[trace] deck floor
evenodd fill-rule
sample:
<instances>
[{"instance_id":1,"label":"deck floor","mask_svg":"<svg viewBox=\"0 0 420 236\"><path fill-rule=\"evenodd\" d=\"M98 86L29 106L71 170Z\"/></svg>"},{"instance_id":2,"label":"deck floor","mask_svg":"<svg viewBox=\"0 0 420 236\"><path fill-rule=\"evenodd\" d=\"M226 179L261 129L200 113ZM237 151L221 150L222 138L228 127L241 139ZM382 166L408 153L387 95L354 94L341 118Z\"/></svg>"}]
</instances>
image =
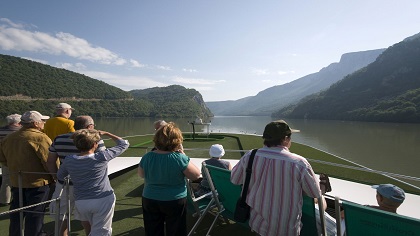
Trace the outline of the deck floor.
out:
<instances>
[{"instance_id":1,"label":"deck floor","mask_svg":"<svg viewBox=\"0 0 420 236\"><path fill-rule=\"evenodd\" d=\"M343 199L364 205L376 205L376 190L369 185L357 183L353 182L330 177L330 181L332 188L332 192L327 193L328 195L333 196L338 196ZM398 212L399 214L416 218L420 219L420 211L417 210L420 209L420 196L412 194L406 193L406 198L403 204L399 207ZM139 163L140 158L136 157L118 157L112 161L109 165L109 174L113 173L117 171ZM198 167L201 168L201 163L207 159L203 158L191 158L192 162ZM233 166L239 161L237 160L229 160Z\"/></svg>"},{"instance_id":2,"label":"deck floor","mask_svg":"<svg viewBox=\"0 0 420 236\"><path fill-rule=\"evenodd\" d=\"M144 235L144 231L141 208L141 196L143 185L143 180L135 175L132 170L112 180L112 185L114 186L117 197L114 219L113 220L113 235ZM333 189L328 195L339 196L353 202L364 204L376 204L375 196L377 192L368 185L361 184L334 178L329 178ZM406 199L399 209L397 213L404 215L420 219L420 212L417 211L420 209L420 196L411 194L406 194ZM217 221L217 226L212 230L212 235L243 235L241 236L256 235L243 227L235 224L227 224ZM140 157L118 157L110 162L108 170L109 174L113 174L123 170L132 169L139 163ZM212 216L208 215L197 230L197 235L204 235L210 225L212 220ZM7 235L8 221L8 217L4 216L0 218L0 235ZM72 221L72 235L84 235L84 234L79 222ZM45 229L50 232L53 232L54 223L51 217L46 214L45 221ZM201 162L206 159L201 158L192 158L191 160L197 167L201 167ZM196 219L188 215L188 227L191 228ZM1 207L0 212L6 211L8 207ZM237 160L230 160L233 166L237 163Z\"/></svg>"}]
</instances>

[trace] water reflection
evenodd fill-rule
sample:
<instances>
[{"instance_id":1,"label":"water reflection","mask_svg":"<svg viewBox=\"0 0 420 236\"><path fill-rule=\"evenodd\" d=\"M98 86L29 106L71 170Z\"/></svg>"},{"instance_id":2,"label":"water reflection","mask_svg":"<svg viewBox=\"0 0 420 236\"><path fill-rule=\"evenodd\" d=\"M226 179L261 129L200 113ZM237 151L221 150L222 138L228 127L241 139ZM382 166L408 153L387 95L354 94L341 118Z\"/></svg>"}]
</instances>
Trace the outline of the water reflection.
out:
<instances>
[{"instance_id":1,"label":"water reflection","mask_svg":"<svg viewBox=\"0 0 420 236\"><path fill-rule=\"evenodd\" d=\"M288 124L293 128L302 130L300 133L292 134L293 141L309 145L363 165L373 169L413 176L418 176L420 149L420 124L404 124L382 123L306 120L287 119ZM273 120L271 117L246 117L242 116L232 117L224 117L215 117L204 122L211 122L210 131L214 133L220 132L262 134L266 124ZM124 136L139 134L150 134L154 132L153 126L154 118L103 118L96 120L97 127ZM164 119L176 122L183 131L192 132L192 127L188 122L194 120L185 118ZM195 126L197 132L206 132L205 126Z\"/></svg>"}]
</instances>

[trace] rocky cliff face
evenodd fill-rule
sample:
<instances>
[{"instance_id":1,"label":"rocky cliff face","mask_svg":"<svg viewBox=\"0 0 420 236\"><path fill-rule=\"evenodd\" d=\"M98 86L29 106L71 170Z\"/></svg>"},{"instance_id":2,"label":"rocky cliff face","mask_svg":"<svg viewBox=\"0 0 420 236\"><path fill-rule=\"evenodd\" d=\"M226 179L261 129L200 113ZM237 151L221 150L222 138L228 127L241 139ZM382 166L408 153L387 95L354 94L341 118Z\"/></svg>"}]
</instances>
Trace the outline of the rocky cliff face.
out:
<instances>
[{"instance_id":1,"label":"rocky cliff face","mask_svg":"<svg viewBox=\"0 0 420 236\"><path fill-rule=\"evenodd\" d=\"M270 115L275 111L292 104L296 103L301 99L311 94L319 92L326 89L336 82L342 79L347 75L352 73L366 66L374 61L386 49L373 50L358 52L347 53L343 55L338 63L333 63L317 72L303 77L289 83L272 87L262 91L255 96L249 97L234 101L208 102L207 105L215 115Z\"/></svg>"},{"instance_id":2,"label":"rocky cliff face","mask_svg":"<svg viewBox=\"0 0 420 236\"><path fill-rule=\"evenodd\" d=\"M214 116L210 109L207 106L203 99L201 94L199 93L197 93L193 98L194 102L197 103L200 108L200 112L203 113L199 116L202 118L205 118Z\"/></svg>"}]
</instances>

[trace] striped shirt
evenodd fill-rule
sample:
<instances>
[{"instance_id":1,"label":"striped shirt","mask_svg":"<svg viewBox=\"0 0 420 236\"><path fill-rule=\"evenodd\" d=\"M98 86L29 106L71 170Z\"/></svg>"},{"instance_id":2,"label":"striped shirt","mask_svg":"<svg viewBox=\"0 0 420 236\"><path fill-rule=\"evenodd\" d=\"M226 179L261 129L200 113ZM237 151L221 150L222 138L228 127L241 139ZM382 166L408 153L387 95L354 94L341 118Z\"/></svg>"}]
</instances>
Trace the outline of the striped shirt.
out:
<instances>
[{"instance_id":1,"label":"striped shirt","mask_svg":"<svg viewBox=\"0 0 420 236\"><path fill-rule=\"evenodd\" d=\"M336 226L336 222L335 218L334 218L326 212L324 212L325 222L327 236L336 236L337 234ZM315 204L315 212L317 225L318 235L321 235L322 231L321 221L320 217L320 213L319 209L318 204Z\"/></svg>"},{"instance_id":2,"label":"striped shirt","mask_svg":"<svg viewBox=\"0 0 420 236\"><path fill-rule=\"evenodd\" d=\"M70 132L70 133L63 134L56 137L53 142L49 149L49 152L54 153L56 153L60 159L61 163L63 161L66 156L70 155L79 154L80 152L76 147L74 144L72 139L70 138L73 133L74 132ZM101 139L98 143L98 148L94 151L97 152L102 151L106 149L105 144L104 146L104 141Z\"/></svg>"},{"instance_id":3,"label":"striped shirt","mask_svg":"<svg viewBox=\"0 0 420 236\"><path fill-rule=\"evenodd\" d=\"M128 140L117 140L117 145L115 146L93 154L82 156L75 155L67 156L65 161L60 167L57 173L58 179L63 179L70 174L73 183L74 189L75 200L98 199L111 195L113 192L108 176L108 162L123 153L129 146Z\"/></svg>"},{"instance_id":4,"label":"striped shirt","mask_svg":"<svg viewBox=\"0 0 420 236\"><path fill-rule=\"evenodd\" d=\"M300 235L302 211L302 193L314 198L321 196L319 184L317 179L308 161L301 156L290 152L288 148L283 146L271 147L270 148L265 146L257 151L252 168L252 172L246 202L251 208L249 224L252 229L261 235L267 236L276 235ZM245 179L247 165L250 155L250 151L244 155L233 169L231 175L231 182L235 184L243 184Z\"/></svg>"},{"instance_id":5,"label":"striped shirt","mask_svg":"<svg viewBox=\"0 0 420 236\"><path fill-rule=\"evenodd\" d=\"M14 132L20 129L21 127L14 126L8 125L5 126L0 128L0 141L9 134Z\"/></svg>"}]
</instances>

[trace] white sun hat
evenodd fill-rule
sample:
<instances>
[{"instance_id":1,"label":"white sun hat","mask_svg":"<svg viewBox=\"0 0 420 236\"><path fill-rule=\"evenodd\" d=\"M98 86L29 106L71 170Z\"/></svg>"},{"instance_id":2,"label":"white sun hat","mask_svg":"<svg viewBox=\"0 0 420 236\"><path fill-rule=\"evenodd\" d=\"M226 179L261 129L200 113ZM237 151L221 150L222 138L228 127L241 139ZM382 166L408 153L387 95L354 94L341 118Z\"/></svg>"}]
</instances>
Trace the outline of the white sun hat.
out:
<instances>
[{"instance_id":1,"label":"white sun hat","mask_svg":"<svg viewBox=\"0 0 420 236\"><path fill-rule=\"evenodd\" d=\"M224 156L225 152L225 151L222 145L219 144L215 144L211 146L209 152L210 156L215 158L219 158L223 156Z\"/></svg>"}]
</instances>

